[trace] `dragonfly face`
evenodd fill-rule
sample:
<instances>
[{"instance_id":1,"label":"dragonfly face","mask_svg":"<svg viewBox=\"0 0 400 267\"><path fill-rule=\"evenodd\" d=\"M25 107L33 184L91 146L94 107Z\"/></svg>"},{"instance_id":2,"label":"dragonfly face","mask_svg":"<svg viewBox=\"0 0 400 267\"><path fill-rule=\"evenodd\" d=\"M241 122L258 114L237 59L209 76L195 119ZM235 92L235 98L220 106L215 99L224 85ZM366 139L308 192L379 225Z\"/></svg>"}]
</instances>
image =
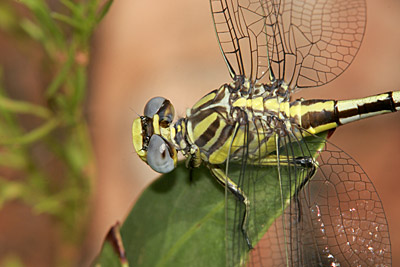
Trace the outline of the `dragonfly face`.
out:
<instances>
[{"instance_id":1,"label":"dragonfly face","mask_svg":"<svg viewBox=\"0 0 400 267\"><path fill-rule=\"evenodd\" d=\"M134 148L141 159L147 163L152 169L160 173L166 173L172 171L175 167L177 163L177 153L175 147L171 142L170 133L170 125L174 117L174 109L171 102L161 97L155 97L148 101L144 110L144 115L136 119L135 120L132 127L132 132Z\"/></svg>"}]
</instances>

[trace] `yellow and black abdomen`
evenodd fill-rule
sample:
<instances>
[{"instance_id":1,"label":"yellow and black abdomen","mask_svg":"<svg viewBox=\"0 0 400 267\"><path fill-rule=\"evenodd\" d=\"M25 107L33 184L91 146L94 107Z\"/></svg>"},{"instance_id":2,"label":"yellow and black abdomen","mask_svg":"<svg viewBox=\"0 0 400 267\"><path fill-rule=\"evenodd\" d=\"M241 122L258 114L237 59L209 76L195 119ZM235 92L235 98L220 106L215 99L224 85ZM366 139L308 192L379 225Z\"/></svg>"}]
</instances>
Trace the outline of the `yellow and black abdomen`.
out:
<instances>
[{"instance_id":1,"label":"yellow and black abdomen","mask_svg":"<svg viewBox=\"0 0 400 267\"><path fill-rule=\"evenodd\" d=\"M290 112L291 116L301 127L314 134L333 129L341 125L360 120L366 118L382 114L399 111L400 109L400 92L390 92L381 94L359 99L335 101L336 100L301 100L291 103Z\"/></svg>"}]
</instances>

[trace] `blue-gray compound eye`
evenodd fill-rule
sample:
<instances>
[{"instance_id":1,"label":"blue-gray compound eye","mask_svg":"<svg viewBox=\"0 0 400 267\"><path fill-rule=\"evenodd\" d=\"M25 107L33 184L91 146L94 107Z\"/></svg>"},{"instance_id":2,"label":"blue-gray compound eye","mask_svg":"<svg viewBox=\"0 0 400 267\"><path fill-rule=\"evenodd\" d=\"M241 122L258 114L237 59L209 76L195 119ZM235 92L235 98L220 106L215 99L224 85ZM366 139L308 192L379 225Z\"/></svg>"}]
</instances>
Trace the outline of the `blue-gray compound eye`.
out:
<instances>
[{"instance_id":1,"label":"blue-gray compound eye","mask_svg":"<svg viewBox=\"0 0 400 267\"><path fill-rule=\"evenodd\" d=\"M162 105L166 99L162 97L154 97L148 101L144 109L144 116L151 118L157 113Z\"/></svg>"},{"instance_id":2,"label":"blue-gray compound eye","mask_svg":"<svg viewBox=\"0 0 400 267\"><path fill-rule=\"evenodd\" d=\"M170 101L162 97L154 97L148 101L144 109L144 115L147 117L151 118L156 114L158 114L161 121L167 121L165 122L171 123L174 117L174 109Z\"/></svg>"},{"instance_id":3,"label":"blue-gray compound eye","mask_svg":"<svg viewBox=\"0 0 400 267\"><path fill-rule=\"evenodd\" d=\"M160 173L167 173L173 170L175 166L174 165L174 161L172 157L168 148L168 145L165 140L161 137L157 135L153 135L150 140L147 150L147 162L150 167L154 170Z\"/></svg>"}]
</instances>

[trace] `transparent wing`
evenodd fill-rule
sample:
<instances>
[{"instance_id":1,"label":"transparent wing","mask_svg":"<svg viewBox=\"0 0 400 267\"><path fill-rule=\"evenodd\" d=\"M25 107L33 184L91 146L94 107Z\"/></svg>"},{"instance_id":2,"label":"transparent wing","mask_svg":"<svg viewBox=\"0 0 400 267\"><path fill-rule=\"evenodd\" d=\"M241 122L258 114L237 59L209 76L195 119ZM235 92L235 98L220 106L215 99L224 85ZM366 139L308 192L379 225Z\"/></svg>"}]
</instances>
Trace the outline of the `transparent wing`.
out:
<instances>
[{"instance_id":1,"label":"transparent wing","mask_svg":"<svg viewBox=\"0 0 400 267\"><path fill-rule=\"evenodd\" d=\"M236 138L243 138L244 147L232 147L231 151L236 151L230 154L231 160L227 169L227 175L240 189L244 198L248 201L248 209L243 201L226 189L226 222L227 258L228 266L243 266L248 262L249 248L245 239L247 235L253 248L272 225L282 214L298 191L301 186L313 172L315 166L308 164L302 164L302 159L306 157L310 158L322 148L324 139L308 146L301 140L286 140L286 138L270 143L264 137L272 135L268 120L254 118L250 123L243 123L235 134ZM264 251L257 248L252 252L260 256L252 258L250 263L261 262ZM282 250L278 247L273 249L281 254L281 259L285 258L290 251ZM289 243L289 239L282 230L278 235L283 238ZM278 153L269 153L265 151L278 151ZM255 138L259 140L254 143Z\"/></svg>"},{"instance_id":2,"label":"transparent wing","mask_svg":"<svg viewBox=\"0 0 400 267\"><path fill-rule=\"evenodd\" d=\"M255 248L251 252L250 259L246 256L249 251L243 239L241 229L237 226L242 221L244 206L240 201L231 201L227 209L228 255L233 265L268 266L391 266L391 249L387 222L381 201L372 183L359 165L347 154L333 145L318 137L309 137L298 140L290 136L277 140L281 147L278 154L280 159L276 166L254 166L247 160L246 165L242 164L237 175L238 183L246 194L250 202L250 209L246 226L246 230ZM303 160L317 155L317 169ZM232 166L230 170L234 177L235 170Z\"/></svg>"},{"instance_id":3,"label":"transparent wing","mask_svg":"<svg viewBox=\"0 0 400 267\"><path fill-rule=\"evenodd\" d=\"M210 0L212 14L220 48L232 78L238 75L247 77L254 82L269 83L276 80L284 80L292 89L319 86L327 83L337 77L350 65L360 46L364 33L366 21L366 7L365 0L265 0Z\"/></svg>"}]
</instances>

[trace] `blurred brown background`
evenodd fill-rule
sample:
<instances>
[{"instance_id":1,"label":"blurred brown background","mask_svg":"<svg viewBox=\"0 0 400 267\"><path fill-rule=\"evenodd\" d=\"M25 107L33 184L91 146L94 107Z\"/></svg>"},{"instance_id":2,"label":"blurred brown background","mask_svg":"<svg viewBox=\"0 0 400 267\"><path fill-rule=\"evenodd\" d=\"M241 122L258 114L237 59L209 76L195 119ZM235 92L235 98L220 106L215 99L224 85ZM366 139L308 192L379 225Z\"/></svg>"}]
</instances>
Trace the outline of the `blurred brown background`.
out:
<instances>
[{"instance_id":1,"label":"blurred brown background","mask_svg":"<svg viewBox=\"0 0 400 267\"><path fill-rule=\"evenodd\" d=\"M179 0L174 2L162 1L116 1L98 33L94 43L96 50L92 67L91 119L100 175L98 183L92 232L89 239L92 245L92 253L100 250L100 242L110 225L117 220L122 220L142 191L157 175L135 155L131 142L131 121L141 113L145 104L152 96L165 96L174 104L178 115L184 116L186 108L191 107L199 97L229 81L228 73L218 49L210 14L208 1L191 1ZM367 27L363 43L357 57L348 70L336 80L325 86L311 90L303 90L300 94L305 97L346 99L361 97L381 92L400 89L400 2L393 0L370 1L367 4ZM393 266L400 265L400 217L399 209L400 203L400 169L400 114L391 114L381 117L367 120L343 127L335 132L332 141L355 158L369 175L382 199L390 226L393 254Z\"/></svg>"},{"instance_id":2,"label":"blurred brown background","mask_svg":"<svg viewBox=\"0 0 400 267\"><path fill-rule=\"evenodd\" d=\"M117 221L122 221L143 189L158 176L135 155L131 141L131 122L141 113L146 102L154 96L165 96L174 104L177 115L182 116L200 97L230 80L229 76L218 47L207 0L197 1L135 1L121 0L115 2L94 37L90 74L89 117L96 155L99 175L96 184L91 224L82 257L82 266L88 266L99 251L106 232ZM400 89L400 2L395 0L367 1L367 28L362 46L352 65L337 79L323 87L301 91L299 95L308 98L333 98L337 99L356 98L383 92ZM348 153L362 166L373 182L383 202L389 223L392 244L393 266L400 266L400 192L400 113L370 119L344 127L336 131L331 141ZM50 251L55 248L48 245L39 248L35 247L25 253L40 254L42 250ZM2 215L19 212L22 219L27 211L1 210ZM1 47L5 54L12 46ZM46 224L40 232L46 233ZM52 240L58 237L50 234Z\"/></svg>"}]
</instances>

